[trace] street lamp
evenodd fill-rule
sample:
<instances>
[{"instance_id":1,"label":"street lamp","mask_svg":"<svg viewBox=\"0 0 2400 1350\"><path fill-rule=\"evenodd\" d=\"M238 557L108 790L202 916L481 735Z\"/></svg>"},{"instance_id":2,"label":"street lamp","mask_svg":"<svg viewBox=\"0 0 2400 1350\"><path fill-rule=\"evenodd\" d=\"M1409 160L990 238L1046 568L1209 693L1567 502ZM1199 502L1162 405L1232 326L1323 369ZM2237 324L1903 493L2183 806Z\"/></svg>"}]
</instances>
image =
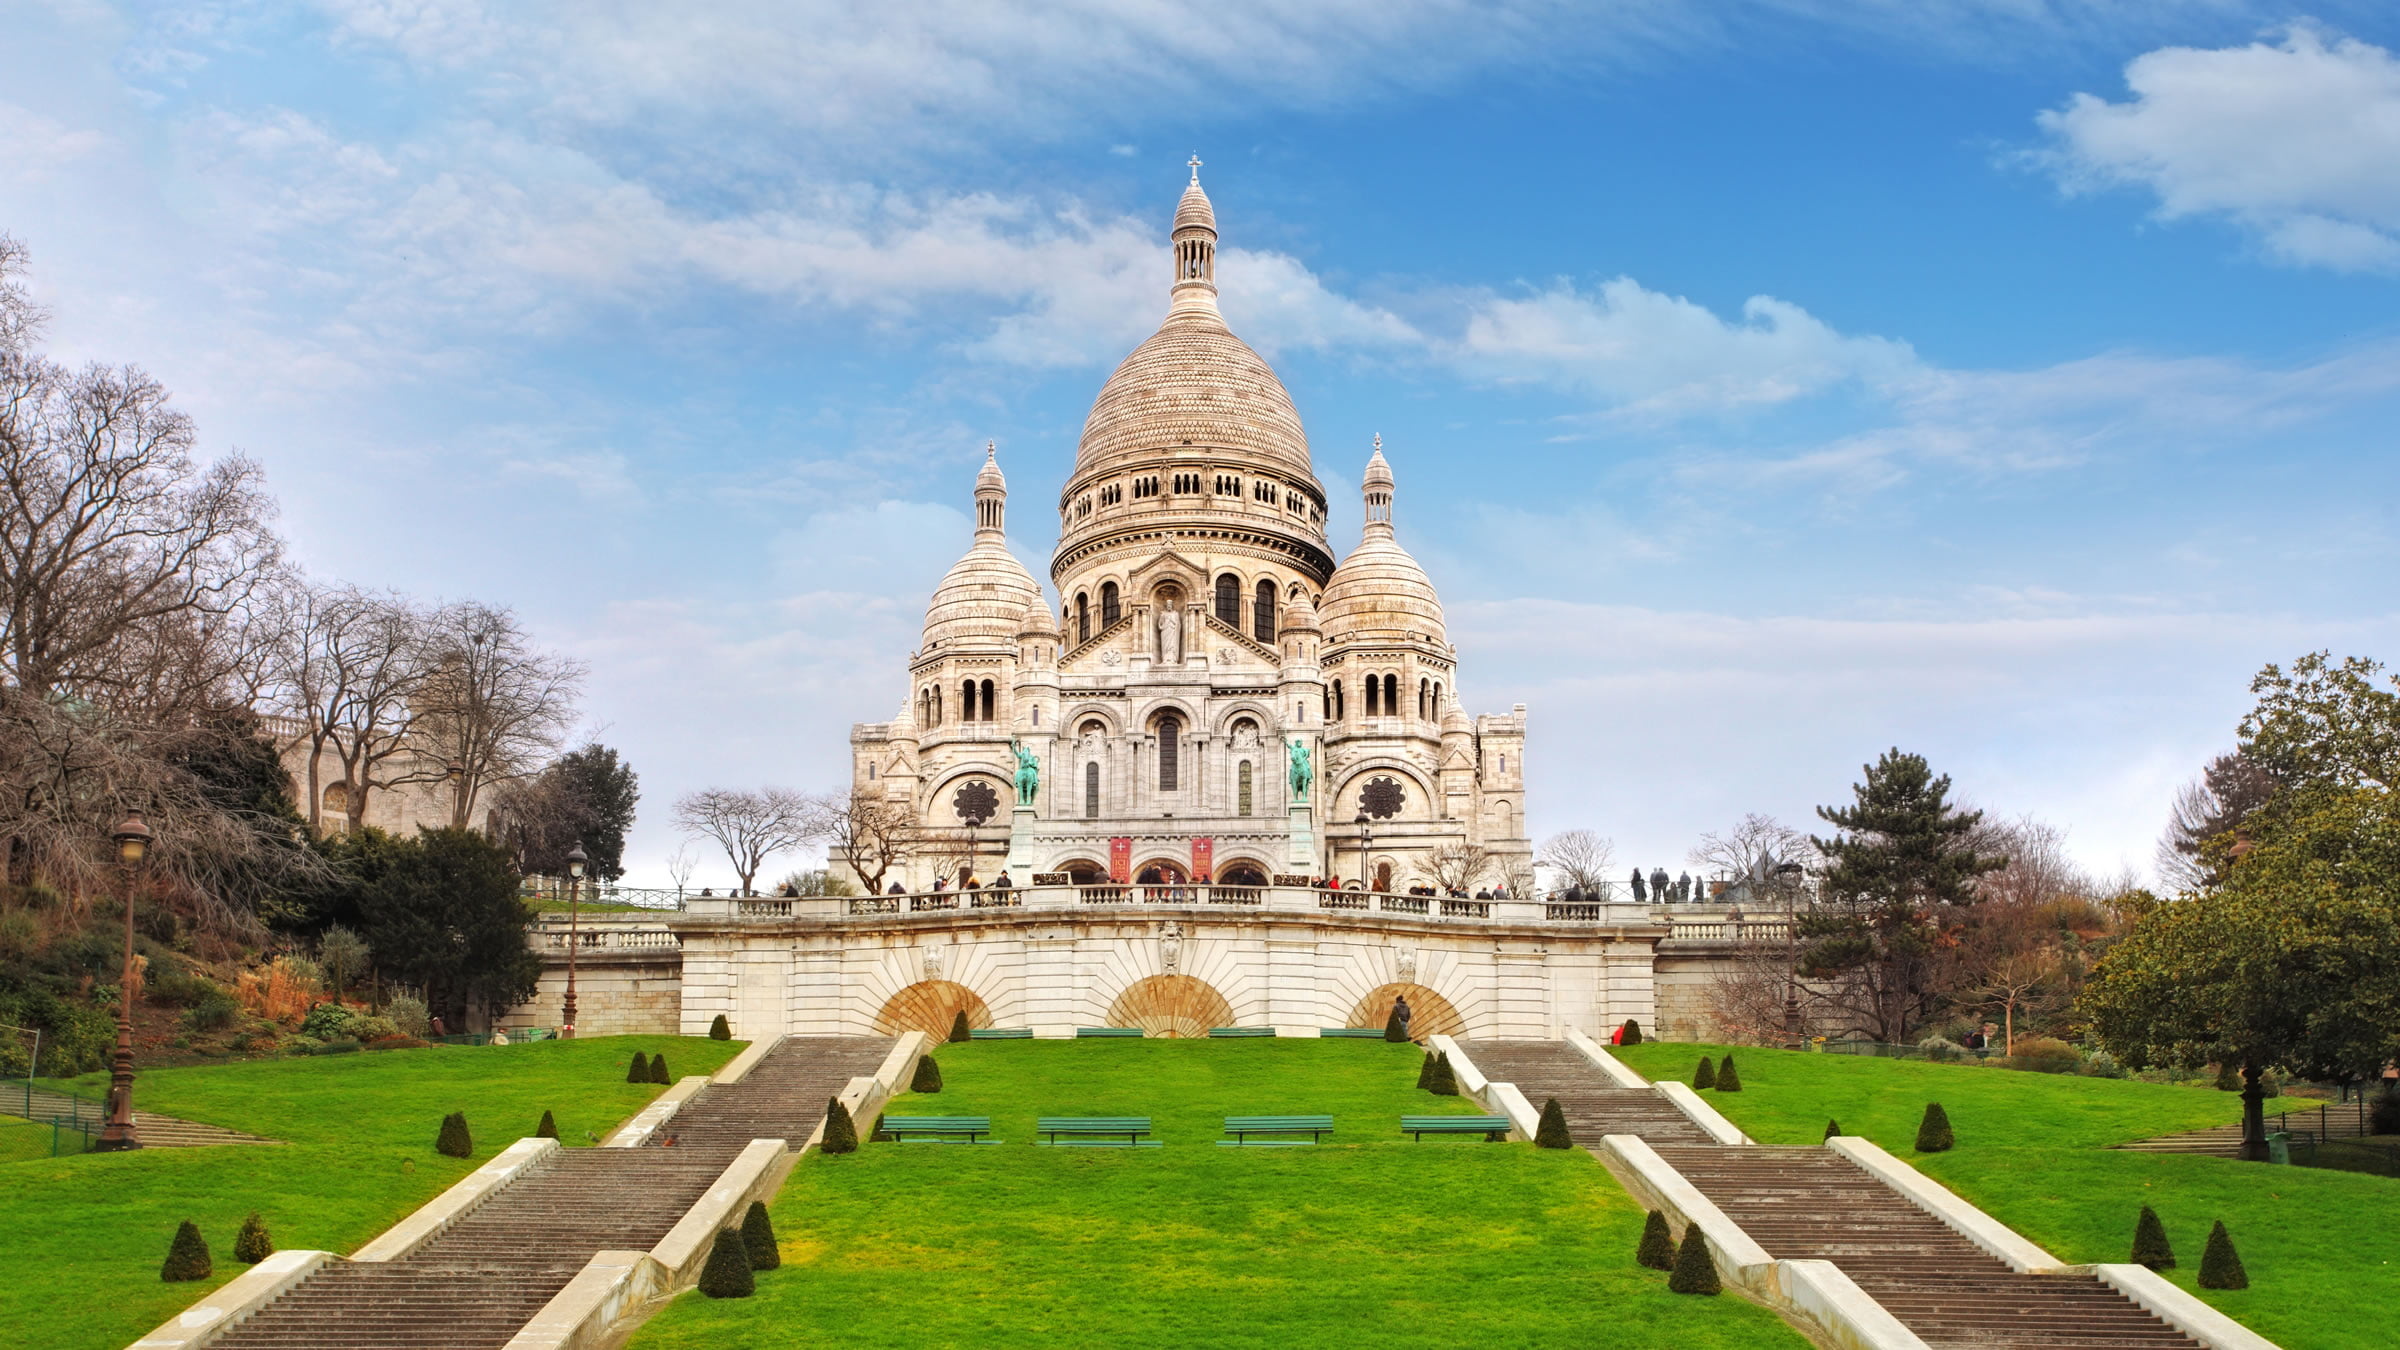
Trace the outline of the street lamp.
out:
<instances>
[{"instance_id":1,"label":"street lamp","mask_svg":"<svg viewBox=\"0 0 2400 1350\"><path fill-rule=\"evenodd\" d=\"M464 828L467 823L463 809L463 780L465 767L460 760L453 758L447 762L445 776L453 792L453 828Z\"/></svg>"},{"instance_id":2,"label":"street lamp","mask_svg":"<svg viewBox=\"0 0 2400 1350\"><path fill-rule=\"evenodd\" d=\"M134 1128L131 1104L133 1065L131 1006L134 987L133 913L134 903L134 873L154 836L136 811L118 825L112 835L124 875L125 909L125 935L119 993L118 1033L112 1066L108 1119L92 1151L124 1151L142 1147Z\"/></svg>"},{"instance_id":3,"label":"street lamp","mask_svg":"<svg viewBox=\"0 0 2400 1350\"><path fill-rule=\"evenodd\" d=\"M1362 856L1361 861L1361 879L1362 893L1371 889L1370 868L1371 870L1372 820L1362 811L1356 817L1354 823L1360 832Z\"/></svg>"},{"instance_id":4,"label":"street lamp","mask_svg":"<svg viewBox=\"0 0 2400 1350\"><path fill-rule=\"evenodd\" d=\"M579 840L567 855L570 884L570 934L567 982L562 1007L563 1028L562 1035L566 1038L573 1038L577 1016L576 979L577 950L579 946L579 888L589 860Z\"/></svg>"}]
</instances>

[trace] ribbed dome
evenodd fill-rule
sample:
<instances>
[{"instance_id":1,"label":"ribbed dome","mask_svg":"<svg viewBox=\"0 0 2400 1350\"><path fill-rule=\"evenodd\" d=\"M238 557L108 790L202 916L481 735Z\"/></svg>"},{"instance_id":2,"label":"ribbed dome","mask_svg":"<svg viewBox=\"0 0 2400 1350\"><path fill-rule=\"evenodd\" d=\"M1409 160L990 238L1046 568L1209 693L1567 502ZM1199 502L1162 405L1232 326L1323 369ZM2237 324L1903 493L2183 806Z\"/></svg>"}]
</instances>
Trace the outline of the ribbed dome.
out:
<instances>
[{"instance_id":1,"label":"ribbed dome","mask_svg":"<svg viewBox=\"0 0 2400 1350\"><path fill-rule=\"evenodd\" d=\"M1019 621L1018 633L1021 638L1043 638L1055 640L1060 636L1059 620L1051 611L1037 590L1036 594L1025 602Z\"/></svg>"},{"instance_id":2,"label":"ribbed dome","mask_svg":"<svg viewBox=\"0 0 2400 1350\"><path fill-rule=\"evenodd\" d=\"M1424 570L1387 530L1372 530L1332 574L1317 612L1328 645L1360 640L1397 642L1429 640L1437 646L1446 645L1444 619L1437 593Z\"/></svg>"},{"instance_id":3,"label":"ribbed dome","mask_svg":"<svg viewBox=\"0 0 2400 1350\"><path fill-rule=\"evenodd\" d=\"M1205 228L1214 232L1216 225L1212 204L1195 178L1180 198L1172 229L1178 232L1188 227Z\"/></svg>"},{"instance_id":4,"label":"ribbed dome","mask_svg":"<svg viewBox=\"0 0 2400 1350\"><path fill-rule=\"evenodd\" d=\"M1041 590L1033 577L996 537L983 537L948 571L932 595L922 636L922 649L973 641L1011 648L1016 642L1027 605L1041 603Z\"/></svg>"},{"instance_id":5,"label":"ribbed dome","mask_svg":"<svg viewBox=\"0 0 2400 1350\"><path fill-rule=\"evenodd\" d=\"M1077 473L1120 456L1146 455L1185 444L1253 453L1302 476L1312 473L1306 437L1290 396L1268 363L1229 330L1212 306L1178 304L1158 331L1137 347L1114 372L1096 399L1083 430L1075 465Z\"/></svg>"}]
</instances>

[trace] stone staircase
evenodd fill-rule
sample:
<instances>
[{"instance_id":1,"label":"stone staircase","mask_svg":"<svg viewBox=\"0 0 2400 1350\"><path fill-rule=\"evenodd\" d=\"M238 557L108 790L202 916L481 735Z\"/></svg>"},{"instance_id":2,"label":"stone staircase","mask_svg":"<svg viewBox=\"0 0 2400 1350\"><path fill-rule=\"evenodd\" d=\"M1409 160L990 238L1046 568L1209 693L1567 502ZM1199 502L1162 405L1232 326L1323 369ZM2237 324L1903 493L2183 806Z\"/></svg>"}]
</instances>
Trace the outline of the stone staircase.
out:
<instances>
[{"instance_id":1,"label":"stone staircase","mask_svg":"<svg viewBox=\"0 0 2400 1350\"><path fill-rule=\"evenodd\" d=\"M751 1139L784 1137L796 1147L814 1130L826 1102L851 1077L874 1072L892 1045L878 1038L789 1038L760 1061L740 1084L712 1085L684 1104L674 1119L676 1145L633 1149L559 1149L408 1257L394 1262L335 1261L212 1341L209 1350L499 1350L600 1250L647 1250L667 1234Z\"/></svg>"},{"instance_id":2,"label":"stone staircase","mask_svg":"<svg viewBox=\"0 0 2400 1350\"><path fill-rule=\"evenodd\" d=\"M213 1146L231 1144L278 1144L282 1141L137 1109L133 1116L137 1136L144 1148ZM103 1103L12 1083L0 1095L0 1112L48 1123L53 1120L74 1121L94 1128L106 1117Z\"/></svg>"},{"instance_id":3,"label":"stone staircase","mask_svg":"<svg viewBox=\"0 0 2400 1350\"><path fill-rule=\"evenodd\" d=\"M1603 1134L1636 1134L1774 1258L1829 1260L1914 1333L1937 1350L2192 1350L2198 1343L2091 1276L2019 1274L1847 1159L1829 1149L1717 1145L1661 1096L1620 1087L1564 1043L1489 1041L1466 1046L1475 1065L1494 1081L1513 1081L1534 1103L1556 1096L1579 1145L1596 1149Z\"/></svg>"}]
</instances>

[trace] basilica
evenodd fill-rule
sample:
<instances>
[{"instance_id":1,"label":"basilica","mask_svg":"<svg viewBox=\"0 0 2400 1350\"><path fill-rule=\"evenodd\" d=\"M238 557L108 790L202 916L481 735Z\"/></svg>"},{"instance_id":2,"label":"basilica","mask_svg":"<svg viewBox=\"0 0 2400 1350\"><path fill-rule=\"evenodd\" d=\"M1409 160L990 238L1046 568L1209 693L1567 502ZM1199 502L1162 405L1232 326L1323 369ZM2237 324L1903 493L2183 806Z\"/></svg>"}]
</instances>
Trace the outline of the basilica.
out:
<instances>
[{"instance_id":1,"label":"basilica","mask_svg":"<svg viewBox=\"0 0 2400 1350\"><path fill-rule=\"evenodd\" d=\"M1008 873L1016 885L1118 882L1306 885L1323 879L1390 892L1431 885L1486 888L1530 875L1523 783L1524 707L1470 718L1459 705L1458 668L1434 586L1395 532L1396 479L1378 437L1363 474L1364 524L1360 543L1337 566L1326 536L1327 504L1293 400L1269 365L1229 329L1217 303L1217 221L1195 170L1173 218L1170 303L1163 324L1123 361L1096 396L1058 504L1060 536L1049 570L1058 605L1005 545L1007 484L992 452L974 482L974 543L934 590L898 716L853 729L854 792L906 818L909 843L884 883L915 891Z\"/></svg>"}]
</instances>

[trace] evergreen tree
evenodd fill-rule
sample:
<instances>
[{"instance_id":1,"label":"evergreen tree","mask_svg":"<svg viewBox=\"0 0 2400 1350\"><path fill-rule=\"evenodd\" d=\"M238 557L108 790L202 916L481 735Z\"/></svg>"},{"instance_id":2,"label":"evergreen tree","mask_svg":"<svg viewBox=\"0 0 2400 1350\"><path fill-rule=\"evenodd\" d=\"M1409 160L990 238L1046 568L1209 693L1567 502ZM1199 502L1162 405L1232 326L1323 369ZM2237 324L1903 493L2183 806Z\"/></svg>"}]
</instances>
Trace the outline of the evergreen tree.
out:
<instances>
[{"instance_id":1,"label":"evergreen tree","mask_svg":"<svg viewBox=\"0 0 2400 1350\"><path fill-rule=\"evenodd\" d=\"M1459 1095L1455 1074L1446 1054L1441 1054L1436 1057L1426 1090L1435 1095L1450 1096Z\"/></svg>"},{"instance_id":2,"label":"evergreen tree","mask_svg":"<svg viewBox=\"0 0 2400 1350\"><path fill-rule=\"evenodd\" d=\"M1418 1090L1429 1091L1436 1057L1432 1051L1426 1051L1421 1060L1420 1071L1416 1085Z\"/></svg>"},{"instance_id":3,"label":"evergreen tree","mask_svg":"<svg viewBox=\"0 0 2400 1350\"><path fill-rule=\"evenodd\" d=\"M360 927L386 984L423 988L429 1008L459 1023L477 1009L494 1013L532 998L542 965L525 938L535 912L519 893L520 876L508 851L474 829L428 829L391 847L386 872L359 895Z\"/></svg>"},{"instance_id":4,"label":"evergreen tree","mask_svg":"<svg viewBox=\"0 0 2400 1350\"><path fill-rule=\"evenodd\" d=\"M671 1084L672 1080L664 1054L660 1052L651 1057L649 1067L649 1082L653 1084Z\"/></svg>"},{"instance_id":5,"label":"evergreen tree","mask_svg":"<svg viewBox=\"0 0 2400 1350\"><path fill-rule=\"evenodd\" d=\"M714 1040L723 1041L731 1039L731 1033L728 1021L724 1014L720 1013L715 1016L710 1026L708 1033L709 1038Z\"/></svg>"},{"instance_id":6,"label":"evergreen tree","mask_svg":"<svg viewBox=\"0 0 2400 1350\"><path fill-rule=\"evenodd\" d=\"M275 1248L268 1230L261 1217L256 1211L252 1211L245 1219L237 1233L234 1251L236 1259L247 1264L256 1264L274 1252Z\"/></svg>"},{"instance_id":7,"label":"evergreen tree","mask_svg":"<svg viewBox=\"0 0 2400 1350\"><path fill-rule=\"evenodd\" d=\"M971 1031L965 1009L960 1009L955 1015L948 1034L947 1040L951 1043L965 1043L971 1040Z\"/></svg>"},{"instance_id":8,"label":"evergreen tree","mask_svg":"<svg viewBox=\"0 0 2400 1350\"><path fill-rule=\"evenodd\" d=\"M543 1112L533 1137L554 1139L559 1138L553 1112L547 1109Z\"/></svg>"},{"instance_id":9,"label":"evergreen tree","mask_svg":"<svg viewBox=\"0 0 2400 1350\"><path fill-rule=\"evenodd\" d=\"M637 1050L634 1054L628 1068L625 1080L627 1083L644 1084L650 1082L650 1072L646 1053Z\"/></svg>"},{"instance_id":10,"label":"evergreen tree","mask_svg":"<svg viewBox=\"0 0 2400 1350\"><path fill-rule=\"evenodd\" d=\"M1709 1057L1703 1056L1695 1073L1692 1086L1699 1090L1713 1089L1716 1085L1717 1079L1715 1066Z\"/></svg>"},{"instance_id":11,"label":"evergreen tree","mask_svg":"<svg viewBox=\"0 0 2400 1350\"><path fill-rule=\"evenodd\" d=\"M2238 1092L2242 1090L2243 1085L2238 1065L2228 1060L2220 1063L2214 1086L2217 1090L2227 1092Z\"/></svg>"},{"instance_id":12,"label":"evergreen tree","mask_svg":"<svg viewBox=\"0 0 2400 1350\"><path fill-rule=\"evenodd\" d=\"M723 1228L717 1234L699 1281L699 1289L710 1298L747 1298L755 1292L755 1283L748 1247L740 1230Z\"/></svg>"},{"instance_id":13,"label":"evergreen tree","mask_svg":"<svg viewBox=\"0 0 2400 1350\"><path fill-rule=\"evenodd\" d=\"M1953 1130L1943 1107L1938 1103L1928 1103L1922 1119L1916 1141L1916 1151L1923 1153L1947 1151L1954 1147L1955 1141Z\"/></svg>"},{"instance_id":14,"label":"evergreen tree","mask_svg":"<svg viewBox=\"0 0 2400 1350\"><path fill-rule=\"evenodd\" d=\"M462 1112L452 1112L443 1119L437 1138L436 1151L442 1155L460 1158L470 1157L473 1150L467 1121Z\"/></svg>"},{"instance_id":15,"label":"evergreen tree","mask_svg":"<svg viewBox=\"0 0 2400 1350\"><path fill-rule=\"evenodd\" d=\"M1683 1240L1677 1252L1668 1287L1673 1292L1687 1294L1714 1295L1720 1292L1721 1284L1706 1240L1697 1224L1687 1225Z\"/></svg>"},{"instance_id":16,"label":"evergreen tree","mask_svg":"<svg viewBox=\"0 0 2400 1350\"><path fill-rule=\"evenodd\" d=\"M1718 1069L1716 1079L1716 1090L1720 1092L1740 1092L1742 1088L1732 1055L1728 1053L1723 1059Z\"/></svg>"},{"instance_id":17,"label":"evergreen tree","mask_svg":"<svg viewBox=\"0 0 2400 1350\"><path fill-rule=\"evenodd\" d=\"M1406 1043L1410 1038L1400 1014L1399 1006L1396 1001L1388 1016L1382 1038L1388 1043Z\"/></svg>"},{"instance_id":18,"label":"evergreen tree","mask_svg":"<svg viewBox=\"0 0 2400 1350\"><path fill-rule=\"evenodd\" d=\"M917 1062L912 1078L910 1090L917 1093L939 1093L943 1087L943 1080L936 1061L929 1055L923 1055Z\"/></svg>"},{"instance_id":19,"label":"evergreen tree","mask_svg":"<svg viewBox=\"0 0 2400 1350\"><path fill-rule=\"evenodd\" d=\"M778 1269L780 1265L780 1253L767 1207L761 1202L753 1201L747 1211L740 1231L747 1250L751 1269L759 1271Z\"/></svg>"},{"instance_id":20,"label":"evergreen tree","mask_svg":"<svg viewBox=\"0 0 2400 1350\"><path fill-rule=\"evenodd\" d=\"M1829 1119L1825 1130L1824 1139L1828 1141L1842 1134L1838 1119Z\"/></svg>"},{"instance_id":21,"label":"evergreen tree","mask_svg":"<svg viewBox=\"0 0 2400 1350\"><path fill-rule=\"evenodd\" d=\"M2232 1290L2246 1289L2249 1284L2245 1270L2224 1224L2221 1220L2215 1222L2208 1237L2198 1278L2199 1287L2207 1289Z\"/></svg>"},{"instance_id":22,"label":"evergreen tree","mask_svg":"<svg viewBox=\"0 0 2400 1350\"><path fill-rule=\"evenodd\" d=\"M2142 1265L2154 1270L2172 1269L2177 1264L2162 1222L2152 1208L2146 1204L2141 1207L2134 1236L2130 1259L2132 1263Z\"/></svg>"},{"instance_id":23,"label":"evergreen tree","mask_svg":"<svg viewBox=\"0 0 2400 1350\"><path fill-rule=\"evenodd\" d=\"M1534 1142L1537 1148L1554 1149L1570 1149L1573 1143L1561 1108L1556 1098L1549 1098L1541 1111Z\"/></svg>"},{"instance_id":24,"label":"evergreen tree","mask_svg":"<svg viewBox=\"0 0 2400 1350\"><path fill-rule=\"evenodd\" d=\"M858 1146L858 1138L852 1118L838 1098L829 1098L820 1151L829 1155L854 1153Z\"/></svg>"},{"instance_id":25,"label":"evergreen tree","mask_svg":"<svg viewBox=\"0 0 2400 1350\"><path fill-rule=\"evenodd\" d=\"M180 1224L172 1240L169 1253L162 1267L160 1278L166 1282L182 1282L206 1279L213 1273L213 1264L208 1246L194 1223L186 1219Z\"/></svg>"},{"instance_id":26,"label":"evergreen tree","mask_svg":"<svg viewBox=\"0 0 2400 1350\"><path fill-rule=\"evenodd\" d=\"M1637 1019L1627 1019L1621 1029L1620 1045L1633 1046L1642 1044L1642 1032Z\"/></svg>"},{"instance_id":27,"label":"evergreen tree","mask_svg":"<svg viewBox=\"0 0 2400 1350\"><path fill-rule=\"evenodd\" d=\"M1676 1247L1668 1222L1662 1210L1649 1210L1637 1253L1637 1264L1657 1270L1671 1271L1675 1267Z\"/></svg>"}]
</instances>

